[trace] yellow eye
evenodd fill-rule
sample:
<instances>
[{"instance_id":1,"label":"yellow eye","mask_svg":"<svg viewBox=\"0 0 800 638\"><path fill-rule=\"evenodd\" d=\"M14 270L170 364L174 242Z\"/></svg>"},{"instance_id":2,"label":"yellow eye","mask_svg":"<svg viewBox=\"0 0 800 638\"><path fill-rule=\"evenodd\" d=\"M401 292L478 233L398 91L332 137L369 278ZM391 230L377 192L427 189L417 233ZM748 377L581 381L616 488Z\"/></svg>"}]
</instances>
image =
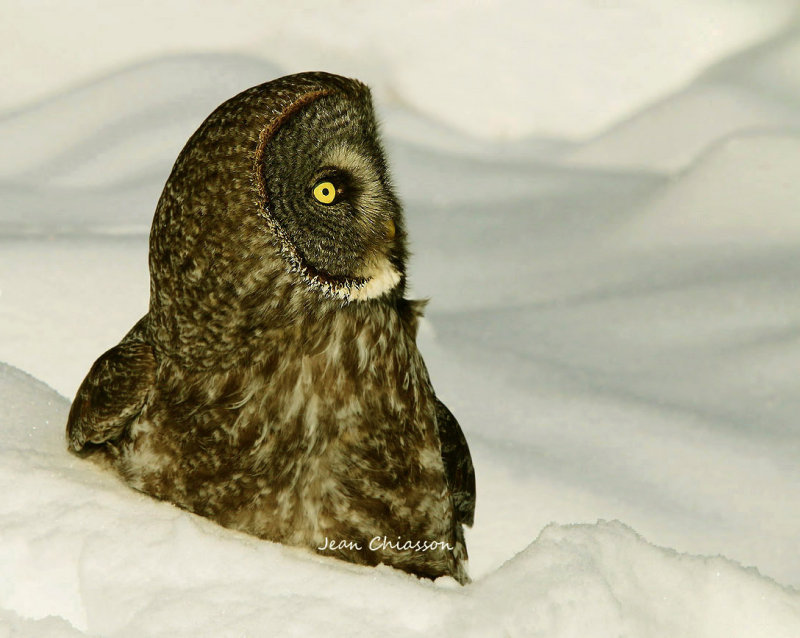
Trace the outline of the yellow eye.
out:
<instances>
[{"instance_id":1,"label":"yellow eye","mask_svg":"<svg viewBox=\"0 0 800 638\"><path fill-rule=\"evenodd\" d=\"M329 181L324 181L319 183L314 187L313 192L314 197L321 203L326 204L332 204L336 197L336 187Z\"/></svg>"}]
</instances>

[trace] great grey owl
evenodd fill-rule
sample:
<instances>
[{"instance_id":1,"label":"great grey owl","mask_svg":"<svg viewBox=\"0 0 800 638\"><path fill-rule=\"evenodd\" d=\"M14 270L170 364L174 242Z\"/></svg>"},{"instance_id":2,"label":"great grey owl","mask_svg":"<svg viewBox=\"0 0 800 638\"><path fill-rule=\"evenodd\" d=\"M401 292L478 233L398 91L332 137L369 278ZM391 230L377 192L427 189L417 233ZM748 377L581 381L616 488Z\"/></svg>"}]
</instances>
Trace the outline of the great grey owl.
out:
<instances>
[{"instance_id":1,"label":"great grey owl","mask_svg":"<svg viewBox=\"0 0 800 638\"><path fill-rule=\"evenodd\" d=\"M131 487L231 527L264 538L366 565L386 564L429 579L447 575L468 583L463 527L474 522L475 475L467 443L455 418L436 397L415 340L422 303L405 299L406 236L401 208L391 186L367 86L357 81L324 73L304 73L277 79L240 93L217 108L196 131L178 157L157 206L150 236L150 310L118 344L95 361L72 404L67 427L69 449L112 467Z\"/></svg>"}]
</instances>

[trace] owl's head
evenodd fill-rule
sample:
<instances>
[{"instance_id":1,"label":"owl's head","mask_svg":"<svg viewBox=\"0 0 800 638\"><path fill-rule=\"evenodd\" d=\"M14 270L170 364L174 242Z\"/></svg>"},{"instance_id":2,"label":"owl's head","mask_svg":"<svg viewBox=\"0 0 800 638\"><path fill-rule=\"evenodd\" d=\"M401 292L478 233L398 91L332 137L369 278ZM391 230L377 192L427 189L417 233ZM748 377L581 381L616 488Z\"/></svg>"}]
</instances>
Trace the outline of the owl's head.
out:
<instances>
[{"instance_id":1,"label":"owl's head","mask_svg":"<svg viewBox=\"0 0 800 638\"><path fill-rule=\"evenodd\" d=\"M348 301L365 300L383 295L397 286L403 274L405 254L403 225L400 207L391 187L383 150L379 140L369 89L359 82L325 74L302 74L318 84L299 91L261 132L255 159L256 178L263 207L260 214L279 240L282 253L303 282L324 294Z\"/></svg>"},{"instance_id":2,"label":"owl's head","mask_svg":"<svg viewBox=\"0 0 800 638\"><path fill-rule=\"evenodd\" d=\"M402 298L405 281L405 233L401 208L392 190L368 88L357 81L325 73L306 73L286 76L242 92L217 108L191 137L176 160L157 207L150 235L151 322L164 344L196 342L205 351L233 340L244 343L265 326L293 325L302 318L348 306L359 309L364 303L383 303Z\"/></svg>"}]
</instances>

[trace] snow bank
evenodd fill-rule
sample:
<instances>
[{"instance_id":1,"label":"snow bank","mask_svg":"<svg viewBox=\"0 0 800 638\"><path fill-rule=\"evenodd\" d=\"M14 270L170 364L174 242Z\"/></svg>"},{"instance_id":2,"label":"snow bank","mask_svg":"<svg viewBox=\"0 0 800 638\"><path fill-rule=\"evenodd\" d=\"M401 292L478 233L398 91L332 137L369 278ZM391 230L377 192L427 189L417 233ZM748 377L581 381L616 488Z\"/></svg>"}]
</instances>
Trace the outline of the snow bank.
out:
<instances>
[{"instance_id":1,"label":"snow bank","mask_svg":"<svg viewBox=\"0 0 800 638\"><path fill-rule=\"evenodd\" d=\"M790 135L800 127L800 82L795 71L800 50L800 28L795 24L776 36L709 69L687 87L639 111L632 117L617 124L596 138L565 153L565 160L569 165L639 169L673 173L685 169L711 148L744 135Z\"/></svg>"},{"instance_id":2,"label":"snow bank","mask_svg":"<svg viewBox=\"0 0 800 638\"><path fill-rule=\"evenodd\" d=\"M65 396L72 398L87 371L99 354L116 344L136 320L148 311L149 285L147 237L143 235L83 236L28 236L23 239L0 236L0 355L6 361L42 379Z\"/></svg>"},{"instance_id":3,"label":"snow bank","mask_svg":"<svg viewBox=\"0 0 800 638\"><path fill-rule=\"evenodd\" d=\"M800 129L797 133L741 135L719 143L657 194L632 224L629 234L620 234L619 241L666 244L684 247L700 244L707 246L750 246L763 242L781 245L797 245L800 241L800 190L796 187L800 180Z\"/></svg>"},{"instance_id":4,"label":"snow bank","mask_svg":"<svg viewBox=\"0 0 800 638\"><path fill-rule=\"evenodd\" d=\"M15 3L6 8L0 36L6 44L0 57L5 86L0 103L7 110L51 95L55 87L68 87L140 61L164 55L198 51L254 55L275 61L288 72L322 68L368 80L384 98L391 98L468 134L498 139L538 135L576 138L596 133L648 103L679 88L707 66L743 48L754 45L781 27L798 7L793 0L762 0L757 3L702 0L603 2L563 0L559 3L517 0L469 3L412 1L381 3L359 0L340 5L316 1L282 5L251 0L238 3L234 11L224 2L204 3L201 10L192 1L121 3L98 12L93 2Z\"/></svg>"},{"instance_id":5,"label":"snow bank","mask_svg":"<svg viewBox=\"0 0 800 638\"><path fill-rule=\"evenodd\" d=\"M0 551L0 628L15 636L210 636L259 635L276 632L282 635L401 636L602 636L791 637L800 629L800 595L726 559L694 557L655 547L620 523L547 527L529 547L491 574L462 589L446 578L433 584L387 568L362 568L231 532L201 518L133 492L110 475L66 453L62 433L69 403L49 388L16 369L0 363L0 526L2 533Z\"/></svg>"},{"instance_id":6,"label":"snow bank","mask_svg":"<svg viewBox=\"0 0 800 638\"><path fill-rule=\"evenodd\" d=\"M651 545L626 526L616 522L600 522L595 525L548 526L528 548L476 586L468 595L493 613L484 618L481 613L463 623L473 631L467 635L548 636L646 636L650 638L763 636L778 637L796 636L800 626L800 593L780 586L759 576L755 570L746 570L726 559L691 556Z\"/></svg>"},{"instance_id":7,"label":"snow bank","mask_svg":"<svg viewBox=\"0 0 800 638\"><path fill-rule=\"evenodd\" d=\"M786 104L769 94L752 93L736 85L724 85L702 81L695 86L654 105L579 148L565 154L565 164L576 166L600 166L674 173L686 168L710 147L729 137L734 137L745 133L795 129L800 127L800 116L795 106Z\"/></svg>"}]
</instances>

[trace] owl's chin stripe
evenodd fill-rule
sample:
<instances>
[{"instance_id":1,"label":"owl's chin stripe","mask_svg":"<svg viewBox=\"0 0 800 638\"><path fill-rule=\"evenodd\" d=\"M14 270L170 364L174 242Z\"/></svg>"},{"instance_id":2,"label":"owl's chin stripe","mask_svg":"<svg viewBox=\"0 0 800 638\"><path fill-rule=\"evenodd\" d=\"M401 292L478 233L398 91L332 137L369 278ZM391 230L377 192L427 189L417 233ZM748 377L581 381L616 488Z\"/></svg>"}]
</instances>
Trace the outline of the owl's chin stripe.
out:
<instances>
[{"instance_id":1,"label":"owl's chin stripe","mask_svg":"<svg viewBox=\"0 0 800 638\"><path fill-rule=\"evenodd\" d=\"M341 285L332 290L333 294L342 299L350 301L361 301L376 298L390 291L399 283L401 278L400 273L387 263L386 265L379 273L368 278L364 283L353 285Z\"/></svg>"}]
</instances>

